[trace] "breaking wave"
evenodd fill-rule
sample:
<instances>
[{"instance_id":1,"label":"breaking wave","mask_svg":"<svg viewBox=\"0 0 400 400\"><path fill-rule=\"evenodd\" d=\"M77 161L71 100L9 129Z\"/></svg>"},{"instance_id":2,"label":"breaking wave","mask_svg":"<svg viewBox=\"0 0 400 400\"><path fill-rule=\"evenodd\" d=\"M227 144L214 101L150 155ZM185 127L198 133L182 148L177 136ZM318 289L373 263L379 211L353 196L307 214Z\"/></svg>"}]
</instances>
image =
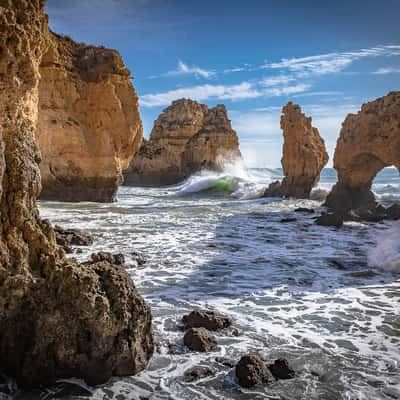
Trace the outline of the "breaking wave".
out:
<instances>
[{"instance_id":1,"label":"breaking wave","mask_svg":"<svg viewBox=\"0 0 400 400\"><path fill-rule=\"evenodd\" d=\"M400 272L400 223L395 223L390 229L386 231L377 239L376 246L369 251L368 258L368 264L371 266L394 272Z\"/></svg>"},{"instance_id":2,"label":"breaking wave","mask_svg":"<svg viewBox=\"0 0 400 400\"><path fill-rule=\"evenodd\" d=\"M238 158L235 159L220 161L221 168L220 172L208 170L202 170L192 175L177 187L177 195L184 195L206 191L211 192L226 193L236 199L243 200L253 199L261 197L272 179L271 171L267 169L251 170L247 169L242 160Z\"/></svg>"}]
</instances>

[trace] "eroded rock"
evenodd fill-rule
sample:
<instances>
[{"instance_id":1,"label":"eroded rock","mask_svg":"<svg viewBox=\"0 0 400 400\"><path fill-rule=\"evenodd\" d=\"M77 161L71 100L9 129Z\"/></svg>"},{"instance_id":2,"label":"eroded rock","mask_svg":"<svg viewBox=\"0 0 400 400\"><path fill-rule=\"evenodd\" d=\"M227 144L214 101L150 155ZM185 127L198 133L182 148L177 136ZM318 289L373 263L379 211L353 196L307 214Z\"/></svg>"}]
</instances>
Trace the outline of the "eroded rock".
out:
<instances>
[{"instance_id":1,"label":"eroded rock","mask_svg":"<svg viewBox=\"0 0 400 400\"><path fill-rule=\"evenodd\" d=\"M252 387L256 385L264 385L273 382L274 378L266 364L259 355L255 354L248 355L242 356L235 368L235 374L238 382L240 386L248 388Z\"/></svg>"},{"instance_id":2,"label":"eroded rock","mask_svg":"<svg viewBox=\"0 0 400 400\"><path fill-rule=\"evenodd\" d=\"M125 263L125 259L124 255L119 253L117 254L113 254L109 252L100 252L96 253L92 253L90 257L91 261L88 262L90 263L94 263L102 261L106 261L110 263L110 264L119 265L124 265Z\"/></svg>"},{"instance_id":3,"label":"eroded rock","mask_svg":"<svg viewBox=\"0 0 400 400\"><path fill-rule=\"evenodd\" d=\"M207 352L213 350L217 346L217 342L214 336L210 334L208 330L204 328L191 328L186 331L184 338L184 344L190 349L194 351L203 352Z\"/></svg>"},{"instance_id":4,"label":"eroded rock","mask_svg":"<svg viewBox=\"0 0 400 400\"><path fill-rule=\"evenodd\" d=\"M186 315L183 316L182 320L185 326L185 329L192 328L205 328L212 331L215 331L229 327L232 323L231 319L227 316L218 312L209 310L195 310Z\"/></svg>"},{"instance_id":5,"label":"eroded rock","mask_svg":"<svg viewBox=\"0 0 400 400\"><path fill-rule=\"evenodd\" d=\"M294 378L295 374L295 372L289 365L288 361L285 358L281 358L276 360L271 364L268 367L274 378L278 380L281 379L289 379Z\"/></svg>"},{"instance_id":6,"label":"eroded rock","mask_svg":"<svg viewBox=\"0 0 400 400\"><path fill-rule=\"evenodd\" d=\"M281 128L283 131L284 139L282 163L284 178L280 186L275 182L266 190L265 197L281 197L309 198L312 189L319 180L321 171L328 161L328 155L326 151L324 141L319 134L318 129L312 126L312 122L311 117L306 117L301 111L300 106L290 102L282 109L281 124Z\"/></svg>"},{"instance_id":7,"label":"eroded rock","mask_svg":"<svg viewBox=\"0 0 400 400\"><path fill-rule=\"evenodd\" d=\"M39 64L50 40L43 0L17 1L0 1L0 100L0 222L2 227L0 236L0 372L16 379L18 384L25 386L50 385L60 378L79 377L91 384L101 384L114 375L133 375L144 368L153 352L153 341L150 310L136 289L130 277L122 267L103 262L82 266L64 258L64 252L57 246L55 232L47 222L40 219L35 199L40 191L40 175L39 171L40 153L35 141L38 109Z\"/></svg>"},{"instance_id":8,"label":"eroded rock","mask_svg":"<svg viewBox=\"0 0 400 400\"><path fill-rule=\"evenodd\" d=\"M220 170L225 160L240 157L238 138L227 115L227 110L223 104L210 109L205 105L189 99L181 99L175 101L167 108L162 113L155 122L148 141L144 141L125 174L125 185L149 185L154 186L174 184L181 181L196 171L203 169Z\"/></svg>"},{"instance_id":9,"label":"eroded rock","mask_svg":"<svg viewBox=\"0 0 400 400\"><path fill-rule=\"evenodd\" d=\"M200 366L196 366L194 367L189 369L184 372L184 377L186 381L190 382L212 376L214 373L212 369L208 367Z\"/></svg>"},{"instance_id":10,"label":"eroded rock","mask_svg":"<svg viewBox=\"0 0 400 400\"><path fill-rule=\"evenodd\" d=\"M64 249L68 253L72 252L71 246L88 246L93 244L93 237L90 235L78 229L65 229L57 225L53 227L54 229L56 237L56 243Z\"/></svg>"},{"instance_id":11,"label":"eroded rock","mask_svg":"<svg viewBox=\"0 0 400 400\"><path fill-rule=\"evenodd\" d=\"M40 65L41 80L39 86L39 116L36 136L42 155L40 166L43 187L40 195L42 199L65 201L84 201L109 202L114 200L118 186L122 183L122 171L127 168L142 139L142 125L138 109L138 98L131 82L130 72L124 65L120 54L115 50L76 43L67 37L51 33L48 37L48 46Z\"/></svg>"},{"instance_id":12,"label":"eroded rock","mask_svg":"<svg viewBox=\"0 0 400 400\"><path fill-rule=\"evenodd\" d=\"M349 114L343 123L335 151L334 160L334 167L338 173L338 181L327 198L326 205L335 212L344 214L359 208L375 210L376 202L371 187L374 178L379 171L385 167L392 165L400 169L400 92L392 92L387 95L362 105L361 110L356 114Z\"/></svg>"}]
</instances>

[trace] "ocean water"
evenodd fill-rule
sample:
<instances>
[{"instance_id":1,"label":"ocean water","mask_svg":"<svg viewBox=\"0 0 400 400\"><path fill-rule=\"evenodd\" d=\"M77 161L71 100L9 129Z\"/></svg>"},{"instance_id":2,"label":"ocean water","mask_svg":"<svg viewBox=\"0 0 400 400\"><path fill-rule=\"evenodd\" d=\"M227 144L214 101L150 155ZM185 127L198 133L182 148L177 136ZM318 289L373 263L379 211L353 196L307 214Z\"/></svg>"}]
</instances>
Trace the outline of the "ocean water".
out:
<instances>
[{"instance_id":1,"label":"ocean water","mask_svg":"<svg viewBox=\"0 0 400 400\"><path fill-rule=\"evenodd\" d=\"M124 253L127 259L127 268L138 288L152 308L157 349L147 370L133 377L115 378L107 384L93 389L92 398L100 400L145 399L294 399L353 400L400 399L400 232L398 224L387 222L376 224L346 223L342 229L318 227L313 222L313 214L294 213L296 207L321 208L321 201L269 199L258 197L268 183L280 177L281 170L260 169L247 171L242 165L231 164L222 175L205 170L177 186L158 188L121 187L115 204L40 202L41 215L60 226L84 229L95 236L95 243L74 256L80 260L86 260L90 253L101 250ZM219 346L215 351L203 354L190 352L182 345L181 317L192 310L204 307L218 310L231 316L240 336L233 336L230 330L216 334ZM247 352L257 352L267 359L286 357L296 372L296 377L252 390L240 388L235 382L233 370L220 364L217 357L225 357L235 362ZM385 169L375 179L373 189L379 199L387 205L400 200L400 178L397 169ZM195 382L187 382L183 375L186 370L197 365L211 367L213 375ZM319 188L327 190L337 181L334 169L324 169ZM137 266L129 255L135 251L142 253L148 259L145 265ZM289 223L279 222L285 217L296 217L297 221ZM40 398L52 398L53 392L44 390ZM174 355L168 350L175 345ZM62 397L75 400L78 396Z\"/></svg>"}]
</instances>

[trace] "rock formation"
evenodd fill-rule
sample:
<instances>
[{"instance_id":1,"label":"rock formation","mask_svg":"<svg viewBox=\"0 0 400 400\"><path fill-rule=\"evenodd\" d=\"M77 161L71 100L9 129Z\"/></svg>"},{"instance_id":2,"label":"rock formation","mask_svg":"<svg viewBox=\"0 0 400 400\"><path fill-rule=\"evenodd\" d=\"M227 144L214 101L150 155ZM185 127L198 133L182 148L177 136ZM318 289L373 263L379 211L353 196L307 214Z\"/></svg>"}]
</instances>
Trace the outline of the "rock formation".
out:
<instances>
[{"instance_id":1,"label":"rock formation","mask_svg":"<svg viewBox=\"0 0 400 400\"><path fill-rule=\"evenodd\" d=\"M338 182L333 188L326 201L326 205L337 213L345 214L350 210L355 210L359 208L374 209L376 205L374 196L370 189L374 178L379 171L385 167L394 166L400 170L400 92L392 92L385 96L363 105L357 114L349 114L343 122L334 157L334 166L338 173Z\"/></svg>"},{"instance_id":2,"label":"rock formation","mask_svg":"<svg viewBox=\"0 0 400 400\"><path fill-rule=\"evenodd\" d=\"M113 201L118 187L122 182L122 171L128 167L132 157L139 147L142 139L142 126L138 108L138 98L130 80L130 71L124 66L121 56L114 50L74 43L71 39L51 33L49 37L48 48L42 59L40 67L41 80L39 86L39 114L37 139L42 155L40 167L42 178L42 187L41 198L53 200L72 201L89 201L108 202Z\"/></svg>"},{"instance_id":3,"label":"rock formation","mask_svg":"<svg viewBox=\"0 0 400 400\"><path fill-rule=\"evenodd\" d=\"M196 171L203 169L221 169L223 159L240 156L238 139L236 133L232 128L225 106L219 105L211 109L204 105L188 99L181 99L174 102L162 112L155 122L149 140L143 143L125 175L125 185L165 185L177 183Z\"/></svg>"},{"instance_id":4,"label":"rock formation","mask_svg":"<svg viewBox=\"0 0 400 400\"><path fill-rule=\"evenodd\" d=\"M284 139L282 163L284 178L280 186L275 182L266 191L265 196L277 196L301 198L309 198L312 189L319 180L321 171L328 161L328 155L326 151L324 141L319 134L318 129L312 126L312 121L311 117L306 117L301 111L300 106L290 102L282 109L281 124L281 128L283 131Z\"/></svg>"},{"instance_id":5,"label":"rock formation","mask_svg":"<svg viewBox=\"0 0 400 400\"><path fill-rule=\"evenodd\" d=\"M131 375L145 367L153 349L150 310L138 293L125 269L106 262L97 262L83 266L65 258L64 253L56 244L55 234L49 223L40 219L35 199L40 191L40 175L39 171L40 153L35 142L35 132L38 114L39 65L49 40L43 0L0 0L0 183L0 334L0 372L16 378L19 384L27 386L53 383L57 378L81 377L91 384L102 383L113 375Z\"/></svg>"}]
</instances>

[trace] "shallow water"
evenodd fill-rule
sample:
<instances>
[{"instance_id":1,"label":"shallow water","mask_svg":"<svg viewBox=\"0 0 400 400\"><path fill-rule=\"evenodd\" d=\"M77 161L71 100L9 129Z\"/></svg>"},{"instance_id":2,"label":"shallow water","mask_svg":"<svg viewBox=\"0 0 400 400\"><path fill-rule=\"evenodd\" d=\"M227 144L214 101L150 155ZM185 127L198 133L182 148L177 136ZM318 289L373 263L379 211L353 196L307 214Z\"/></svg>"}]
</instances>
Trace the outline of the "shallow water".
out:
<instances>
[{"instance_id":1,"label":"shallow water","mask_svg":"<svg viewBox=\"0 0 400 400\"><path fill-rule=\"evenodd\" d=\"M75 256L82 261L92 252L101 250L124 253L131 276L152 309L157 350L147 370L134 377L120 378L94 390L93 399L273 399L400 399L400 275L367 264L368 252L376 246L376 240L390 228L390 223L372 225L349 223L339 230L313 225L313 214L294 213L296 207L320 207L318 202L269 199L238 200L227 194L210 191L180 193L182 187L158 188L131 188L121 187L116 204L73 204L41 202L41 215L62 226L84 229L96 236L95 244ZM230 314L240 335L236 337L229 331L217 334L219 346L216 351L204 354L189 353L182 346L183 332L178 328L182 315L198 307L209 307ZM225 357L235 361L250 350L259 352L267 359L286 357L297 373L295 379L277 382L267 387L250 390L239 388L233 379L233 371L217 362L216 357ZM397 171L393 170L377 180L374 188L380 196L399 195L400 191L388 189L400 184ZM194 365L210 366L214 371L213 377L194 382L185 382L183 372ZM280 172L258 171L257 185L271 181ZM135 265L129 255L135 250L145 255L147 262L142 268ZM321 186L327 188L334 183L335 177L331 169L323 173ZM280 223L281 218L296 217L297 221L290 223ZM168 354L171 344L177 344L177 354Z\"/></svg>"}]
</instances>

